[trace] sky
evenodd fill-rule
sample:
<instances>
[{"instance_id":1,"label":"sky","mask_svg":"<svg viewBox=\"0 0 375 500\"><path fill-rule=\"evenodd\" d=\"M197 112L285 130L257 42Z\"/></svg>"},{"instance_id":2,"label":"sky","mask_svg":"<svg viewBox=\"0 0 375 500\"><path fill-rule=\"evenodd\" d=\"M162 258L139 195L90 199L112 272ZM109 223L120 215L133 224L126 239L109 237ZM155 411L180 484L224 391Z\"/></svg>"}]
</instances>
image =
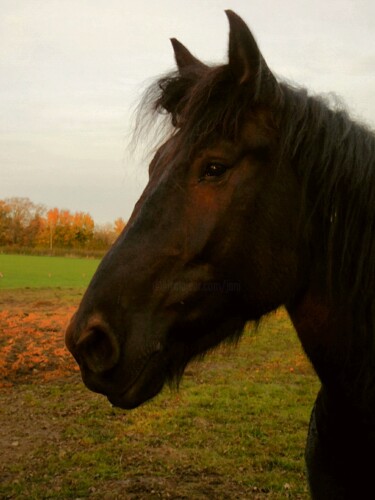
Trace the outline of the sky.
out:
<instances>
[{"instance_id":1,"label":"sky","mask_svg":"<svg viewBox=\"0 0 375 500\"><path fill-rule=\"evenodd\" d=\"M55 207L90 213L97 223L111 222L120 217L127 220L147 181L147 168L150 156L145 145L139 144L136 156L129 147L134 121L134 112L144 90L156 77L174 68L174 58L169 39L176 36L191 52L204 62L221 63L227 59L228 22L223 9L232 9L246 21L256 38L269 67L278 75L318 93L334 92L344 102L354 119L362 120L375 129L375 0L183 0L19 0L0 0L0 199L16 196L26 197L49 208Z\"/></svg>"}]
</instances>

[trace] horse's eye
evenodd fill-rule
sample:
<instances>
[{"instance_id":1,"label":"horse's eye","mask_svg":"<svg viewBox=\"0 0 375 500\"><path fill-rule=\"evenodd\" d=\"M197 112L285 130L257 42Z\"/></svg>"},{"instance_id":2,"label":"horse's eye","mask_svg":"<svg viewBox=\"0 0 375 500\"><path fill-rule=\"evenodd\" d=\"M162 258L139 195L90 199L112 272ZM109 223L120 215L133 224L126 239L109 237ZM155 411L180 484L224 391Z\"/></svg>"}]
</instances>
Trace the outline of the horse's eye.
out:
<instances>
[{"instance_id":1,"label":"horse's eye","mask_svg":"<svg viewBox=\"0 0 375 500\"><path fill-rule=\"evenodd\" d=\"M202 178L209 177L219 177L223 175L227 170L229 168L225 165L217 162L211 162L206 165L206 166L203 172Z\"/></svg>"}]
</instances>

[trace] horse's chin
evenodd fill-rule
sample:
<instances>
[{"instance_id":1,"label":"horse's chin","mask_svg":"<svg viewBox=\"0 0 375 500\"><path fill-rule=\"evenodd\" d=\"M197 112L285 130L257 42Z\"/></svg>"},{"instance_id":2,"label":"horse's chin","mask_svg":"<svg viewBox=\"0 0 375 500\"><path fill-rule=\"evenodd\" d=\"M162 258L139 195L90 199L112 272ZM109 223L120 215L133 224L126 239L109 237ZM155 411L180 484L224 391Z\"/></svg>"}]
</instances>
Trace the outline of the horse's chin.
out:
<instances>
[{"instance_id":1,"label":"horse's chin","mask_svg":"<svg viewBox=\"0 0 375 500\"><path fill-rule=\"evenodd\" d=\"M142 370L132 384L122 391L106 394L108 399L112 405L120 408L129 410L137 407L156 396L162 389L166 379L165 370L162 364L157 363L156 356L151 358L151 359Z\"/></svg>"},{"instance_id":2,"label":"horse's chin","mask_svg":"<svg viewBox=\"0 0 375 500\"><path fill-rule=\"evenodd\" d=\"M129 410L136 408L144 403L149 400L155 397L162 389L164 385L164 378L159 380L154 380L146 386L141 386L140 384L136 384L123 393L116 394L111 394L107 395L109 402L114 406L122 409Z\"/></svg>"},{"instance_id":3,"label":"horse's chin","mask_svg":"<svg viewBox=\"0 0 375 500\"><path fill-rule=\"evenodd\" d=\"M92 372L81 367L81 373L82 379L87 388L94 392L104 395L112 405L124 409L132 409L137 407L156 396L162 389L167 378L166 373L166 360L162 353L158 351L153 353L145 363L128 383L124 383L129 377L125 375L121 365L118 365L116 371L113 373L108 372L106 377L98 377Z\"/></svg>"}]
</instances>

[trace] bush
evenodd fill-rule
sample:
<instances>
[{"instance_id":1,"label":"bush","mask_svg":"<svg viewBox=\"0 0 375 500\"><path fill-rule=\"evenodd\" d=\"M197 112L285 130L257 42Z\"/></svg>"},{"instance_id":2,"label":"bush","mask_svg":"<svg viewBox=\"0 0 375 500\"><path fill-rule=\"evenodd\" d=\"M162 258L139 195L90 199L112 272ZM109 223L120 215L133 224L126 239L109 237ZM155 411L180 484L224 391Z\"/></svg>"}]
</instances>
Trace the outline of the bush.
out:
<instances>
[{"instance_id":1,"label":"bush","mask_svg":"<svg viewBox=\"0 0 375 500\"><path fill-rule=\"evenodd\" d=\"M29 255L42 256L76 257L85 258L96 258L101 259L105 255L106 251L104 250L97 250L74 248L76 249L68 248L54 248L51 250L46 248L38 247L25 247L15 246L4 246L0 247L0 253L5 254Z\"/></svg>"}]
</instances>

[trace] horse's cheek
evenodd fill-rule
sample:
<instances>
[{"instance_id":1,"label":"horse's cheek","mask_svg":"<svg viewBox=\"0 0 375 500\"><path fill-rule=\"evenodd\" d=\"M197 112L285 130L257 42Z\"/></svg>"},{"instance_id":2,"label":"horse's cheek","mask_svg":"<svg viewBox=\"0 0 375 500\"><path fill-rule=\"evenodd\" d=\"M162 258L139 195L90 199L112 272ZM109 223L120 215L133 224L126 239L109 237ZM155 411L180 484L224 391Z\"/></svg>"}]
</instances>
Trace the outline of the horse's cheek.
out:
<instances>
[{"instance_id":1,"label":"horse's cheek","mask_svg":"<svg viewBox=\"0 0 375 500\"><path fill-rule=\"evenodd\" d=\"M220 201L209 189L203 189L199 192L195 191L190 198L190 202L187 207L183 223L187 232L187 239L191 254L197 254L209 243L216 228L220 221L221 216Z\"/></svg>"}]
</instances>

